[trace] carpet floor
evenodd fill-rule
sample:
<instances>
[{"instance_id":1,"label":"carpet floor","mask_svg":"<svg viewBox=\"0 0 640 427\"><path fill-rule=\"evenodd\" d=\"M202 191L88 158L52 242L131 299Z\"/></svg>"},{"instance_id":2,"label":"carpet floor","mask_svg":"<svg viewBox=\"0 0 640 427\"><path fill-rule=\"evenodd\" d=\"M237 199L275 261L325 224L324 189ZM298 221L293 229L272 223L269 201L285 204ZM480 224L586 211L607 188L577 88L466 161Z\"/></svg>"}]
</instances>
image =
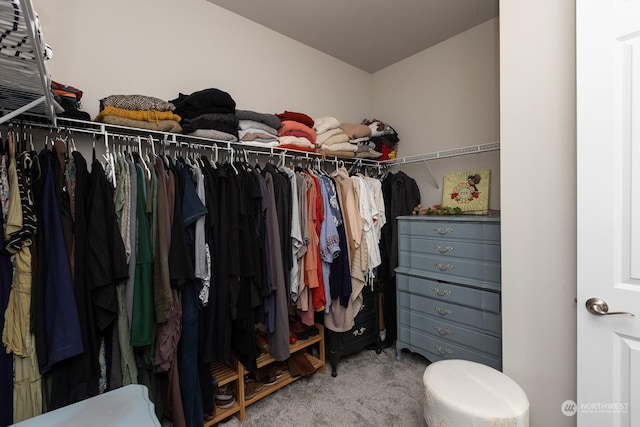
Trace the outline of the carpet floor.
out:
<instances>
[{"instance_id":1,"label":"carpet floor","mask_svg":"<svg viewBox=\"0 0 640 427\"><path fill-rule=\"evenodd\" d=\"M327 361L326 374L316 373L309 377L300 379L258 401L246 408L246 420L242 423L234 416L219 424L222 427L262 427L279 426L314 427L329 426L333 427L382 426L422 427L426 426L423 413L424 391L422 380L424 371L429 362L420 355L402 351L401 361L396 361L396 349L391 347L378 354L370 350L342 358L338 364L337 377L331 377L331 364Z\"/></svg>"}]
</instances>

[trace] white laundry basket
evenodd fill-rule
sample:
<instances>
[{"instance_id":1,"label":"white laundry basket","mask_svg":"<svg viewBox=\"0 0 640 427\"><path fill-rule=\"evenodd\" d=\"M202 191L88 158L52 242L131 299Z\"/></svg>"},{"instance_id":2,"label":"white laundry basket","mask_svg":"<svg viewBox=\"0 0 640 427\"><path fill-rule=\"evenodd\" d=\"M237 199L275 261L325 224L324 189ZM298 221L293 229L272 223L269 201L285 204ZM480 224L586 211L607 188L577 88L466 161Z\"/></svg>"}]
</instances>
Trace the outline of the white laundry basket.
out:
<instances>
[{"instance_id":1,"label":"white laundry basket","mask_svg":"<svg viewBox=\"0 0 640 427\"><path fill-rule=\"evenodd\" d=\"M498 370L479 363L463 360L442 360L430 364L425 370L423 377L426 398L424 409L425 421L429 427L464 427L468 426L479 427L485 426L498 427L529 427L529 401L523 389L512 379Z\"/></svg>"}]
</instances>

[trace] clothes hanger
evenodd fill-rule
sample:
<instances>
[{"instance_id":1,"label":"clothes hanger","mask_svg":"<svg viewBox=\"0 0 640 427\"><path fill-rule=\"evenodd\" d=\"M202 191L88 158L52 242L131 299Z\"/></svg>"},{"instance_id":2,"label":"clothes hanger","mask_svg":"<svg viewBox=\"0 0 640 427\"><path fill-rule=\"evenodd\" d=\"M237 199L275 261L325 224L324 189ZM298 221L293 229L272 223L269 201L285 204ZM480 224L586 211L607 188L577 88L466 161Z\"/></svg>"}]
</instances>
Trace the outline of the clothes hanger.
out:
<instances>
[{"instance_id":1,"label":"clothes hanger","mask_svg":"<svg viewBox=\"0 0 640 427\"><path fill-rule=\"evenodd\" d=\"M252 169L252 167L249 162L248 155L246 149L242 149L242 156L241 163L243 166L246 172L250 172Z\"/></svg>"},{"instance_id":2,"label":"clothes hanger","mask_svg":"<svg viewBox=\"0 0 640 427\"><path fill-rule=\"evenodd\" d=\"M148 142L151 148L153 159L156 156L155 145L153 137L150 133L147 138L147 142Z\"/></svg>"},{"instance_id":3,"label":"clothes hanger","mask_svg":"<svg viewBox=\"0 0 640 427\"><path fill-rule=\"evenodd\" d=\"M52 142L53 127L49 127L49 132L46 136L45 134L45 140L44 149L48 149L49 144L50 140ZM11 127L11 124L10 125ZM95 146L94 147L95 149Z\"/></svg>"},{"instance_id":4,"label":"clothes hanger","mask_svg":"<svg viewBox=\"0 0 640 427\"><path fill-rule=\"evenodd\" d=\"M31 152L34 152L35 150L33 142L33 137L32 128L33 127L29 126L29 148ZM75 148L75 143L74 145L74 150Z\"/></svg>"},{"instance_id":5,"label":"clothes hanger","mask_svg":"<svg viewBox=\"0 0 640 427\"><path fill-rule=\"evenodd\" d=\"M105 131L104 137L105 153L104 157L107 163L108 167L107 175L114 187L117 187L117 180L115 170L115 164L114 159L109 150L108 135Z\"/></svg>"},{"instance_id":6,"label":"clothes hanger","mask_svg":"<svg viewBox=\"0 0 640 427\"><path fill-rule=\"evenodd\" d=\"M214 144L214 158L212 164L213 169L217 169L217 168L219 164L219 149L218 144Z\"/></svg>"},{"instance_id":7,"label":"clothes hanger","mask_svg":"<svg viewBox=\"0 0 640 427\"><path fill-rule=\"evenodd\" d=\"M230 150L230 154L229 155L230 159L228 162L236 175L238 175L238 172L233 163L234 163L234 155L235 155L233 147L230 147L229 150Z\"/></svg>"},{"instance_id":8,"label":"clothes hanger","mask_svg":"<svg viewBox=\"0 0 640 427\"><path fill-rule=\"evenodd\" d=\"M145 163L149 163L151 161L151 157L149 155L149 148L150 146L152 152L152 156L155 160L155 149L152 136L150 135L146 138L147 145L145 145Z\"/></svg>"},{"instance_id":9,"label":"clothes hanger","mask_svg":"<svg viewBox=\"0 0 640 427\"><path fill-rule=\"evenodd\" d=\"M286 162L286 157L285 159L286 154L286 150L282 150L280 154L280 158L278 164L277 163L277 168L280 169L284 167Z\"/></svg>"}]
</instances>

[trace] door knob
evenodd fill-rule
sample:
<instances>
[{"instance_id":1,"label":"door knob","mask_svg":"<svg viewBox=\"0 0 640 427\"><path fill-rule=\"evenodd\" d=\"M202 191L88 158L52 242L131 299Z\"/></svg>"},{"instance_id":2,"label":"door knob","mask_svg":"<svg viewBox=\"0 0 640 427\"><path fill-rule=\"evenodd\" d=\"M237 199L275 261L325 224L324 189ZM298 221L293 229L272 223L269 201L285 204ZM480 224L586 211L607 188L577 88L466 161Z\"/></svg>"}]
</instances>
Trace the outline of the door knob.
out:
<instances>
[{"instance_id":1,"label":"door knob","mask_svg":"<svg viewBox=\"0 0 640 427\"><path fill-rule=\"evenodd\" d=\"M608 312L609 308L607 302L599 298L591 298L586 301L585 306L590 313L598 316L611 315L624 315L632 317L636 317L633 313L625 312Z\"/></svg>"}]
</instances>

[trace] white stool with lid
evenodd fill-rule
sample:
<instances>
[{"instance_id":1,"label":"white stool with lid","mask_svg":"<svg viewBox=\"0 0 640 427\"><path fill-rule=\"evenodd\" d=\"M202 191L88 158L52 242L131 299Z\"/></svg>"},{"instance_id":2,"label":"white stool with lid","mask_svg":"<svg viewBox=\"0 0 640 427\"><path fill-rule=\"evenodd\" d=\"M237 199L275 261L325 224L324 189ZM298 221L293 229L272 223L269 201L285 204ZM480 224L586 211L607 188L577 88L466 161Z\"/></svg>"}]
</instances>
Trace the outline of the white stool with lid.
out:
<instances>
[{"instance_id":1,"label":"white stool with lid","mask_svg":"<svg viewBox=\"0 0 640 427\"><path fill-rule=\"evenodd\" d=\"M434 362L427 366L423 375L426 397L424 411L425 421L429 427L464 427L468 426L517 427L529 427L529 401L523 389L512 379L494 368L475 362L451 359Z\"/></svg>"}]
</instances>

